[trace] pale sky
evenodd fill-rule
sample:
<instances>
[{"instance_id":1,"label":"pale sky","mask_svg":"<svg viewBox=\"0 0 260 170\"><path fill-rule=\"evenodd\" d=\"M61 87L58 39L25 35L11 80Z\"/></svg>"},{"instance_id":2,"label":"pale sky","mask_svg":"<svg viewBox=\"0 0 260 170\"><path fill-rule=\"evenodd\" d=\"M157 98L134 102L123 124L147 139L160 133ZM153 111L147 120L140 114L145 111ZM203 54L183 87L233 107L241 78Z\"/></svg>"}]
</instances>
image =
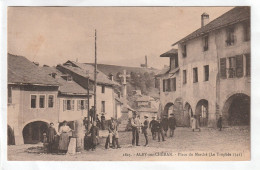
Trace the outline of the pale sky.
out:
<instances>
[{"instance_id":1,"label":"pale sky","mask_svg":"<svg viewBox=\"0 0 260 170\"><path fill-rule=\"evenodd\" d=\"M148 56L148 65L157 68L162 68L164 64L168 65L170 61L166 58L159 58L160 54L164 53L172 48L172 44L197 29L201 26L200 16L204 11L210 15L210 20L212 20L233 8L231 7L8 7L8 52L12 54L25 56L28 60L39 62L41 65L46 64L52 66L63 63L68 60L83 62L94 62L94 30L97 29L97 49L98 63L131 66L140 66L144 61L145 54Z\"/></svg>"}]
</instances>

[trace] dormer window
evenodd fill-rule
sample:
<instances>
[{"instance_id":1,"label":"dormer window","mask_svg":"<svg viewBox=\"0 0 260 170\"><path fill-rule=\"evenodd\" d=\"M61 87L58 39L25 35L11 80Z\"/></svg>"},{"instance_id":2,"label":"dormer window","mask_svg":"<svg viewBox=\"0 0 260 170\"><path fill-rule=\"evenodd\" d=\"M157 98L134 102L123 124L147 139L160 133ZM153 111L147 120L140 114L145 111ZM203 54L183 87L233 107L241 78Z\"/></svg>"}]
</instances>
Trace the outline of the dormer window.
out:
<instances>
[{"instance_id":1,"label":"dormer window","mask_svg":"<svg viewBox=\"0 0 260 170\"><path fill-rule=\"evenodd\" d=\"M208 35L207 35L203 37L203 51L208 51L208 39L209 39Z\"/></svg>"},{"instance_id":2,"label":"dormer window","mask_svg":"<svg viewBox=\"0 0 260 170\"><path fill-rule=\"evenodd\" d=\"M67 81L72 81L72 77L71 76L67 76Z\"/></svg>"},{"instance_id":3,"label":"dormer window","mask_svg":"<svg viewBox=\"0 0 260 170\"><path fill-rule=\"evenodd\" d=\"M63 75L61 76L64 80L68 81L72 81L72 76L68 75Z\"/></svg>"},{"instance_id":4,"label":"dormer window","mask_svg":"<svg viewBox=\"0 0 260 170\"><path fill-rule=\"evenodd\" d=\"M226 45L229 46L234 45L235 39L234 27L231 27L227 28L227 34Z\"/></svg>"},{"instance_id":5,"label":"dormer window","mask_svg":"<svg viewBox=\"0 0 260 170\"><path fill-rule=\"evenodd\" d=\"M52 76L50 77L56 78L57 73L56 75L56 73L52 73L48 75Z\"/></svg>"},{"instance_id":6,"label":"dormer window","mask_svg":"<svg viewBox=\"0 0 260 170\"><path fill-rule=\"evenodd\" d=\"M182 56L185 57L187 56L187 53L186 44L183 44L182 47Z\"/></svg>"}]
</instances>

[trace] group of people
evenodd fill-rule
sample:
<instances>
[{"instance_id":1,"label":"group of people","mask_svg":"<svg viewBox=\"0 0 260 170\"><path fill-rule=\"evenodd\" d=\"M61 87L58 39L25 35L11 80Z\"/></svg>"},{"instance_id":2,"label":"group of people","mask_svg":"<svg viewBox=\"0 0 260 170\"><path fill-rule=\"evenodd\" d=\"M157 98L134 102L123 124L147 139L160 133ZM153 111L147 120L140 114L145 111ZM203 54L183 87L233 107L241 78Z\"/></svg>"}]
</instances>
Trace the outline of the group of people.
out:
<instances>
[{"instance_id":1,"label":"group of people","mask_svg":"<svg viewBox=\"0 0 260 170\"><path fill-rule=\"evenodd\" d=\"M170 114L170 119L166 114L161 120L160 117L157 121L155 118L157 117L153 116L151 122L149 123L147 114L144 117L144 123L140 122L140 117L134 112L133 116L131 120L132 132L132 145L135 146L140 146L139 143L139 135L142 129L142 133L144 134L145 140L145 145L143 146L148 146L148 128L150 128L151 129L152 137L153 140L156 140L156 136L158 136L158 142L160 142L162 137L162 141L165 141L165 137L167 137L167 133L169 128L170 130L170 137L173 137L175 128L176 128L176 120L174 114Z\"/></svg>"},{"instance_id":2,"label":"group of people","mask_svg":"<svg viewBox=\"0 0 260 170\"><path fill-rule=\"evenodd\" d=\"M167 115L164 115L162 119L160 118L156 119L154 115L149 123L148 115L144 115L144 120L142 123L140 120L140 116L134 112L131 119L132 137L132 146L139 146L139 139L140 133L144 133L145 142L144 146L148 146L148 129L150 128L153 140L156 140L156 137L158 137L158 142L163 141L165 141L165 139L168 135L168 129L169 131L169 137L174 137L174 131L176 127L176 123L175 114L171 113L169 119ZM58 153L66 153L68 149L70 138L73 130L68 126L67 121L64 121L59 129L58 134L56 131L53 124L51 122L46 135L48 144L48 152L50 153L54 152L58 148ZM119 142L118 123L112 116L111 119L108 123L107 129L109 133L106 139L105 146L106 149L111 148L121 148ZM91 124L90 121L86 121L89 123L86 128L86 132L85 137L89 136L89 142L84 145L88 145L89 149L95 150L99 142L98 138L99 134L99 129L100 129L97 125L97 121L93 121ZM192 131L195 131L197 129L200 131L199 123L195 115L191 117L191 123ZM217 127L221 130L222 128L222 117L220 116L217 123ZM58 143L58 147L54 146Z\"/></svg>"},{"instance_id":3,"label":"group of people","mask_svg":"<svg viewBox=\"0 0 260 170\"><path fill-rule=\"evenodd\" d=\"M52 153L56 151L55 145L56 145L58 139L58 152L61 153L66 153L68 149L69 141L69 137L72 136L72 129L68 126L66 121L64 121L62 125L59 129L59 132L57 133L55 128L54 127L54 123L50 123L50 125L47 131L47 136L46 134L48 146L47 151L50 153Z\"/></svg>"}]
</instances>

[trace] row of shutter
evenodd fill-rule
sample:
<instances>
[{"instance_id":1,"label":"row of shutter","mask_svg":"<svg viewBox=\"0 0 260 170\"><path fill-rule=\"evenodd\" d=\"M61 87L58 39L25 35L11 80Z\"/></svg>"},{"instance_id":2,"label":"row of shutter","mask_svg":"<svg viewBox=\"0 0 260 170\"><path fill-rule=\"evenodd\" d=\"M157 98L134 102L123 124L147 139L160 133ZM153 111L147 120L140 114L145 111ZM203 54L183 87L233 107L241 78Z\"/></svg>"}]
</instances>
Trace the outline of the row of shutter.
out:
<instances>
[{"instance_id":1,"label":"row of shutter","mask_svg":"<svg viewBox=\"0 0 260 170\"><path fill-rule=\"evenodd\" d=\"M249 54L240 55L238 55L234 56L236 61L236 65L235 72L236 77L243 77L243 72L244 74L243 68L244 70L243 56L245 55L246 57L246 65L247 71L246 69L247 73L245 74L249 75L250 73L250 54L248 53ZM220 76L222 79L226 79L227 77L227 66L226 68L227 62L226 64L227 60L226 58L220 58Z\"/></svg>"}]
</instances>

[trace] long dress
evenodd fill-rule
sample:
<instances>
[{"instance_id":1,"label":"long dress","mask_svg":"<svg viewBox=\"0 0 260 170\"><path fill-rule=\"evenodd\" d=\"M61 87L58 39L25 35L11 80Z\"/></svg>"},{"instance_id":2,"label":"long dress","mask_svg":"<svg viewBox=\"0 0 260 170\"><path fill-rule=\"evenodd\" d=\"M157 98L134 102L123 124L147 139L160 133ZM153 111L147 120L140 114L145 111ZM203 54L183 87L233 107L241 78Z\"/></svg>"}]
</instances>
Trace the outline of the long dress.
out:
<instances>
[{"instance_id":1,"label":"long dress","mask_svg":"<svg viewBox=\"0 0 260 170\"><path fill-rule=\"evenodd\" d=\"M67 151L68 150L69 140L69 133L71 130L69 126L61 126L59 131L60 135L59 146L59 150Z\"/></svg>"},{"instance_id":2,"label":"long dress","mask_svg":"<svg viewBox=\"0 0 260 170\"><path fill-rule=\"evenodd\" d=\"M196 129L196 123L197 125L196 120L193 116L191 119L191 123L192 129Z\"/></svg>"}]
</instances>

